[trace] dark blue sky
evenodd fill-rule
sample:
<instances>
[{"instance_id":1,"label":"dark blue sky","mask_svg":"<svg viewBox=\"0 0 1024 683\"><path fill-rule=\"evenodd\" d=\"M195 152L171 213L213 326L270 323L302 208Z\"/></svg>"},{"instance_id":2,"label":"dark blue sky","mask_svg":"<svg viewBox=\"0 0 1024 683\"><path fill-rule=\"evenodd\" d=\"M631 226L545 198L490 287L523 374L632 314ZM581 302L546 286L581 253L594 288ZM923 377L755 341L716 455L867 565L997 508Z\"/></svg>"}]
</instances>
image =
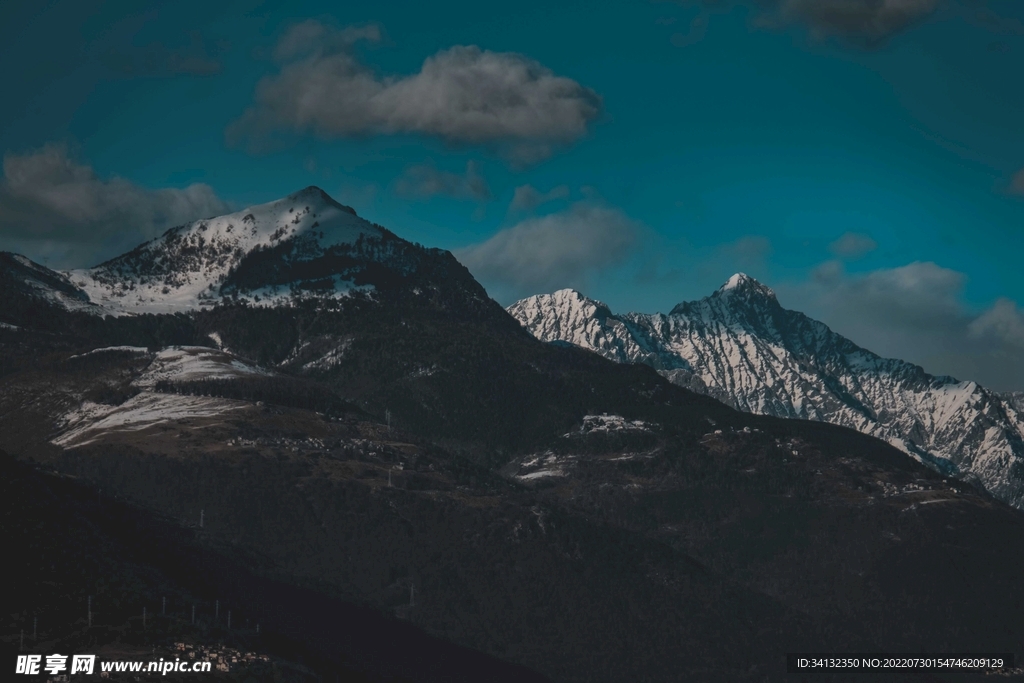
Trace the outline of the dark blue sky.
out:
<instances>
[{"instance_id":1,"label":"dark blue sky","mask_svg":"<svg viewBox=\"0 0 1024 683\"><path fill-rule=\"evenodd\" d=\"M1024 389L1024 280L1020 276L1024 206L1024 93L1016 81L1024 58L1024 6L995 0L736 0L665 2L242 2L104 3L79 1L0 4L0 149L5 157L0 193L0 245L57 267L88 266L182 221L270 200L314 183L407 239L452 250L504 305L524 295L572 286L621 310L656 311L709 293L735 271L743 270L774 287L784 305L810 313L872 350L1004 389Z\"/></svg>"}]
</instances>

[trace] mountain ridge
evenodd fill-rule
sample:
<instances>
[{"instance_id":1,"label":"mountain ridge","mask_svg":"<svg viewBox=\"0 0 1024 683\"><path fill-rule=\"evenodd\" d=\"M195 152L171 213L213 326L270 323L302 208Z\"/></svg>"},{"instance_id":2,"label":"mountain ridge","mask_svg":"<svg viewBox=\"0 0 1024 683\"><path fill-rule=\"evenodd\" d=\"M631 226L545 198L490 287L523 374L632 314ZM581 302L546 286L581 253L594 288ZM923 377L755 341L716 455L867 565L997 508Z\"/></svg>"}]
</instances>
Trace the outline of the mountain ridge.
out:
<instances>
[{"instance_id":1,"label":"mountain ridge","mask_svg":"<svg viewBox=\"0 0 1024 683\"><path fill-rule=\"evenodd\" d=\"M1018 507L1024 507L1024 416L1019 403L972 382L928 374L919 366L896 359L885 359L863 348L802 313L783 308L770 288L739 272L705 299L677 304L669 314L612 314L608 307L570 289L523 299L506 309L540 340L569 342L619 362L646 363L677 384L714 397L738 409L759 414L832 422L884 439L934 469L978 483L998 497Z\"/></svg>"},{"instance_id":2,"label":"mountain ridge","mask_svg":"<svg viewBox=\"0 0 1024 683\"><path fill-rule=\"evenodd\" d=\"M92 268L55 271L17 254L4 254L0 261L0 287L11 301L7 309L29 309L41 302L60 310L113 317L189 313L234 304L266 308L293 305L305 300L340 302L355 299L425 299L452 310L465 303L473 310L501 309L450 252L411 243L379 225L359 217L355 210L338 202L314 185L283 198L216 217L196 220L170 229L160 236Z\"/></svg>"},{"instance_id":3,"label":"mountain ridge","mask_svg":"<svg viewBox=\"0 0 1024 683\"><path fill-rule=\"evenodd\" d=\"M239 293L239 287L229 288L231 277L247 258L258 252L289 245L292 260L310 261L341 246L355 244L360 237L381 239L384 230L359 217L354 210L335 201L319 188L311 186L280 199L221 216L193 221L174 228L126 253L108 260L93 268L72 270L65 273L92 301L115 315L144 312L166 313L190 310L210 305L223 296ZM335 296L343 296L359 287L350 280L335 278L331 283ZM274 299L280 295L279 288L251 288L254 299Z\"/></svg>"},{"instance_id":4,"label":"mountain ridge","mask_svg":"<svg viewBox=\"0 0 1024 683\"><path fill-rule=\"evenodd\" d=\"M104 316L92 302L82 311L45 303L46 280L62 284L61 274L30 267L37 288L19 288L29 266L0 268L0 346L0 448L194 529L200 517L199 544L248 563L257 575L389 613L446 640L520 664L564 683L632 680L783 681L780 651L1012 651L1020 641L1024 587L1018 580L1024 517L978 488L941 476L879 439L831 424L753 415L674 385L648 365L617 363L566 343L543 344L509 315L449 253L412 244L381 228L379 235L305 251L300 239L284 239L245 252L222 270L210 305L167 313L125 307ZM583 323L623 330L606 338L616 353L662 357L669 372L704 381L682 357L662 354L648 328L567 292ZM779 313L763 314L736 287L714 301L715 310L745 310L751 321L778 327ZM325 654L340 646L312 620L291 618L303 639ZM317 292L308 286L335 276L368 289ZM270 303L254 299L261 287L281 287ZM91 595L91 583L69 583L74 595ZM125 285L141 272L126 269Z\"/></svg>"}]
</instances>

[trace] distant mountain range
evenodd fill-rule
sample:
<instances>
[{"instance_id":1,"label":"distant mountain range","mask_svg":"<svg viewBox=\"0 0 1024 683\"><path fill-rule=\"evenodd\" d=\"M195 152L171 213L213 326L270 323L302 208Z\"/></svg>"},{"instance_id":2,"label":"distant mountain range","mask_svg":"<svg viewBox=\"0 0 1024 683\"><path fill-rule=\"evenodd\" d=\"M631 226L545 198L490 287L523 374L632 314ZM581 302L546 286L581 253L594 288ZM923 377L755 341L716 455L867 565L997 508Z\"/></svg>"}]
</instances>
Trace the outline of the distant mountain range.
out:
<instances>
[{"instance_id":1,"label":"distant mountain range","mask_svg":"<svg viewBox=\"0 0 1024 683\"><path fill-rule=\"evenodd\" d=\"M621 363L646 363L675 383L716 398L740 410L764 415L822 421L849 427L884 440L944 474L977 483L997 497L1019 508L1024 507L1024 401L1021 394L1000 395L973 382L928 374L919 366L899 360L881 358L804 314L783 308L770 288L740 272L711 295L697 301L680 303L667 314L613 314L606 305L569 289L522 299L507 310L540 341L571 343Z\"/></svg>"},{"instance_id":2,"label":"distant mountain range","mask_svg":"<svg viewBox=\"0 0 1024 683\"><path fill-rule=\"evenodd\" d=\"M1024 516L958 474L1019 505L1015 483L1021 400L873 356L801 314L783 310L769 289L741 275L704 301L681 305L666 316L620 316L570 290L526 300L505 311L449 252L410 243L311 187L276 201L184 225L94 268L57 272L16 254L0 254L0 493L5 494L0 544L31 560L17 577L15 603L0 615L0 655L21 651L14 635L38 622L40 642L65 649L132 646L151 654L171 634L201 643L237 641L236 647L308 666L308 679L450 681L783 683L786 652L1013 652L1024 639ZM105 609L87 630L83 610L90 596ZM145 629L138 614L148 606L155 620ZM834 426L833 417L869 433ZM200 602L195 624L187 606Z\"/></svg>"}]
</instances>

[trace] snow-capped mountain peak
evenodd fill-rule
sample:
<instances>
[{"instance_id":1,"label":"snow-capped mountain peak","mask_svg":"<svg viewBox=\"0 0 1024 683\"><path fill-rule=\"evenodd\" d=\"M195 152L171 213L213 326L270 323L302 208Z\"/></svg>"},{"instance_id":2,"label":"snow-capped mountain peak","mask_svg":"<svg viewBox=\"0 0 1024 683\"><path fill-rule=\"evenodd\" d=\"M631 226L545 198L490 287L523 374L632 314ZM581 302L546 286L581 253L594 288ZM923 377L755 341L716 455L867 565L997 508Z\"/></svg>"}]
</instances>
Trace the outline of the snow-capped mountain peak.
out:
<instances>
[{"instance_id":1,"label":"snow-capped mountain peak","mask_svg":"<svg viewBox=\"0 0 1024 683\"><path fill-rule=\"evenodd\" d=\"M622 323L615 319L607 305L599 301L587 297L573 289L563 289L550 294L537 295L518 302L507 310L531 331L544 329L539 336L542 340L566 342L589 348L600 348L602 354L621 362L630 362L645 354L644 350L623 327Z\"/></svg>"},{"instance_id":2,"label":"snow-capped mountain peak","mask_svg":"<svg viewBox=\"0 0 1024 683\"><path fill-rule=\"evenodd\" d=\"M732 276L720 287L710 295L698 301L680 303L671 310L670 315L688 316L699 315L705 318L714 317L723 318L738 315L742 318L762 319L766 316L781 309L774 291L754 278L743 273L737 273Z\"/></svg>"},{"instance_id":3,"label":"snow-capped mountain peak","mask_svg":"<svg viewBox=\"0 0 1024 683\"><path fill-rule=\"evenodd\" d=\"M754 299L759 299L771 301L777 301L774 291L751 276L741 272L733 275L712 295L722 298L729 297L741 297L749 300Z\"/></svg>"},{"instance_id":4,"label":"snow-capped mountain peak","mask_svg":"<svg viewBox=\"0 0 1024 683\"><path fill-rule=\"evenodd\" d=\"M281 293L280 287L267 288L253 279L240 283L245 266L274 255L292 265L347 253L364 239L380 239L385 231L358 216L354 210L335 201L318 187L311 186L276 201L246 208L230 214L196 221L174 228L129 252L90 269L73 270L66 273L70 281L87 295L89 300L113 314L150 312L159 313L193 310L245 289L258 301L272 300ZM349 281L334 276L331 283L321 283L321 288L330 285L338 295L344 295L356 287Z\"/></svg>"},{"instance_id":5,"label":"snow-capped mountain peak","mask_svg":"<svg viewBox=\"0 0 1024 683\"><path fill-rule=\"evenodd\" d=\"M670 380L745 411L782 417L818 420L850 427L886 440L921 461L945 473L970 479L1009 503L1024 508L1024 400L1012 395L1000 396L973 382L929 375L921 367L899 360L881 358L801 313L783 308L770 288L739 272L708 297L674 306L670 314L616 314L578 293L534 296L516 303L507 310L538 339L573 343L619 362L641 362L651 365Z\"/></svg>"},{"instance_id":6,"label":"snow-capped mountain peak","mask_svg":"<svg viewBox=\"0 0 1024 683\"><path fill-rule=\"evenodd\" d=\"M322 304L332 308L346 301L393 302L402 306L412 298L443 309L458 305L509 324L508 318L450 252L420 246L358 216L354 210L335 201L318 187L311 186L280 199L221 216L194 221L168 230L164 234L94 268L56 272L16 255L0 256L0 287L20 297L22 310L32 310L33 301L44 301L64 309L113 316L148 314L187 313L221 305L268 307Z\"/></svg>"}]
</instances>

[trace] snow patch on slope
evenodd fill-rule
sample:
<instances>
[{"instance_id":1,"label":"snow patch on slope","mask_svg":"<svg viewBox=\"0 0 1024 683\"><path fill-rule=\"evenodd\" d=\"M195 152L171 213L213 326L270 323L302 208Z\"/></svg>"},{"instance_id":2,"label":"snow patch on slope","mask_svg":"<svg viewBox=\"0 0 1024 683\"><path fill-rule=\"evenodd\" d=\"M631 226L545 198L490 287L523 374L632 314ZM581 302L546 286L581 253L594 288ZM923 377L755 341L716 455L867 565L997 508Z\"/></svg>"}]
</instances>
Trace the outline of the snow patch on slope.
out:
<instances>
[{"instance_id":1,"label":"snow patch on slope","mask_svg":"<svg viewBox=\"0 0 1024 683\"><path fill-rule=\"evenodd\" d=\"M585 415L579 430L564 434L563 437L570 437L582 434L625 432L651 432L651 424L638 420L630 420L618 415L600 414L602 415Z\"/></svg>"},{"instance_id":2,"label":"snow patch on slope","mask_svg":"<svg viewBox=\"0 0 1024 683\"><path fill-rule=\"evenodd\" d=\"M269 376L274 373L224 351L206 347L172 346L155 353L150 364L131 384L141 392L118 406L85 401L77 408L64 415L52 443L67 448L86 445L121 433L141 431L176 421L223 416L247 407L247 402L220 398L162 393L153 390L160 381L183 382L208 379L239 379L248 377ZM148 353L147 348L123 346L96 349L76 357L114 351Z\"/></svg>"},{"instance_id":3,"label":"snow patch on slope","mask_svg":"<svg viewBox=\"0 0 1024 683\"><path fill-rule=\"evenodd\" d=\"M179 420L222 416L246 407L244 402L225 399L143 392L118 406L86 402L78 409L66 415L59 434L51 441L56 445L68 448L87 445L99 439L120 433L138 432L157 426Z\"/></svg>"},{"instance_id":4,"label":"snow patch on slope","mask_svg":"<svg viewBox=\"0 0 1024 683\"><path fill-rule=\"evenodd\" d=\"M90 356L98 354L114 352L124 352L136 354L145 354L150 353L146 347L141 347L121 345L122 346L114 346L97 348L83 353L70 356L68 360Z\"/></svg>"},{"instance_id":5,"label":"snow patch on slope","mask_svg":"<svg viewBox=\"0 0 1024 683\"><path fill-rule=\"evenodd\" d=\"M249 376L270 376L272 372L225 352L207 347L173 346L160 351L146 370L133 384L140 388L152 388L160 381L184 382L208 379L234 379Z\"/></svg>"}]
</instances>

